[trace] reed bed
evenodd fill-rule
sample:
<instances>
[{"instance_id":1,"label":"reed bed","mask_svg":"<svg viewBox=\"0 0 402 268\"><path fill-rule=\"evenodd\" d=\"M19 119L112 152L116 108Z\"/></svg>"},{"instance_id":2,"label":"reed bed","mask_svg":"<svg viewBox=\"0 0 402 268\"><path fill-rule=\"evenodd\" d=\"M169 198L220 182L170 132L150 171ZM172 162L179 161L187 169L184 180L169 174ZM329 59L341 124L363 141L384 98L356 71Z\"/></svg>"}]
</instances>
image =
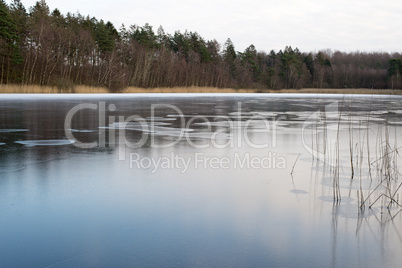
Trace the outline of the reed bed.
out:
<instances>
[{"instance_id":1,"label":"reed bed","mask_svg":"<svg viewBox=\"0 0 402 268\"><path fill-rule=\"evenodd\" d=\"M226 88L204 87L183 87L161 88L145 88L133 87L129 87L124 90L123 89L123 93L255 93L258 91L254 89L238 89Z\"/></svg>"},{"instance_id":2,"label":"reed bed","mask_svg":"<svg viewBox=\"0 0 402 268\"><path fill-rule=\"evenodd\" d=\"M402 182L399 180L402 175L399 170L398 161L400 157L399 151L402 147L398 147L398 134L395 127L392 129L388 111L386 118L379 123L371 122L369 110L366 119L363 115L354 119L354 113L351 108L353 103L346 104L343 100L339 105L338 115L327 123L325 113L321 117L323 129L319 136L317 127L311 129L316 132L312 136L314 147L318 149L322 140L323 149L321 148L323 156L321 158L325 165L329 166L332 176L332 190L334 203L338 204L341 200L340 173L344 175L350 175L350 184L352 188L352 181L358 179L357 200L358 207L360 212L364 211L367 206L370 208L379 203L381 208L390 209L393 205L402 209L402 205L399 199L399 195L402 190ZM336 135L335 140L327 141L327 128L328 124L336 125ZM349 154L349 160L345 162L340 159L345 156ZM376 137L369 140L370 132L375 133ZM315 156L312 154L312 161L315 162ZM349 188L349 193L353 189ZM365 181L365 187L362 186ZM366 185L370 185L369 189Z\"/></svg>"},{"instance_id":3,"label":"reed bed","mask_svg":"<svg viewBox=\"0 0 402 268\"><path fill-rule=\"evenodd\" d=\"M70 88L61 89L57 87L46 86L28 85L0 85L0 93L15 94L45 94L68 93L78 93L83 94L94 93L92 94L99 93L108 93L107 88L103 87L78 86Z\"/></svg>"}]
</instances>

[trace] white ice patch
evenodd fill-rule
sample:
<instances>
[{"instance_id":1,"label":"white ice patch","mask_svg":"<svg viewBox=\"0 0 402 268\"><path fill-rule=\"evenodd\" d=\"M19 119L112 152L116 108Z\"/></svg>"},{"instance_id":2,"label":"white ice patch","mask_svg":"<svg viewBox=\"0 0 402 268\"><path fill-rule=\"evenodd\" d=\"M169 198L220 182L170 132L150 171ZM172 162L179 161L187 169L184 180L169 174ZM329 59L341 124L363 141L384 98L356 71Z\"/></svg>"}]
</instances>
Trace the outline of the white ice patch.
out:
<instances>
[{"instance_id":1,"label":"white ice patch","mask_svg":"<svg viewBox=\"0 0 402 268\"><path fill-rule=\"evenodd\" d=\"M234 136L233 135L228 133L224 133L218 132L219 133L209 132L195 132L193 133L186 133L186 137L190 138L199 139L230 139Z\"/></svg>"},{"instance_id":2,"label":"white ice patch","mask_svg":"<svg viewBox=\"0 0 402 268\"><path fill-rule=\"evenodd\" d=\"M298 111L288 111L283 114L285 114L298 117L300 121L301 120L306 120L311 117L314 113L310 111L302 111L304 112Z\"/></svg>"},{"instance_id":3,"label":"white ice patch","mask_svg":"<svg viewBox=\"0 0 402 268\"><path fill-rule=\"evenodd\" d=\"M376 111L372 111L371 110L370 115L381 115L388 114L388 111L386 110L380 110Z\"/></svg>"},{"instance_id":4,"label":"white ice patch","mask_svg":"<svg viewBox=\"0 0 402 268\"><path fill-rule=\"evenodd\" d=\"M89 130L81 129L83 130L77 129L70 129L68 130L72 132L85 133L90 133L95 132L93 130Z\"/></svg>"},{"instance_id":5,"label":"white ice patch","mask_svg":"<svg viewBox=\"0 0 402 268\"><path fill-rule=\"evenodd\" d=\"M75 143L75 141L71 140L62 139L60 140L35 140L19 141L15 141L15 143L21 144L29 147L38 146L52 146L69 145Z\"/></svg>"},{"instance_id":6,"label":"white ice patch","mask_svg":"<svg viewBox=\"0 0 402 268\"><path fill-rule=\"evenodd\" d=\"M229 127L234 123L229 121L218 121L216 122L203 122L193 123L193 125L200 126L206 126L223 127Z\"/></svg>"},{"instance_id":7,"label":"white ice patch","mask_svg":"<svg viewBox=\"0 0 402 268\"><path fill-rule=\"evenodd\" d=\"M177 118L167 117L169 118L161 117L148 117L144 120L149 121L175 121L176 119Z\"/></svg>"},{"instance_id":8,"label":"white ice patch","mask_svg":"<svg viewBox=\"0 0 402 268\"><path fill-rule=\"evenodd\" d=\"M265 122L264 120L256 119L255 120L243 121L230 121L222 120L224 121L207 122L203 122L193 123L193 125L200 126L220 127L231 128L246 128L244 127L251 128L266 129L270 127L271 122Z\"/></svg>"},{"instance_id":9,"label":"white ice patch","mask_svg":"<svg viewBox=\"0 0 402 268\"><path fill-rule=\"evenodd\" d=\"M303 190L294 189L290 191L291 193L298 194L308 194L308 192Z\"/></svg>"},{"instance_id":10,"label":"white ice patch","mask_svg":"<svg viewBox=\"0 0 402 268\"><path fill-rule=\"evenodd\" d=\"M141 123L133 122L125 123L127 122L117 122L113 124L112 124L107 127L104 128L109 129L118 129L136 131L140 131L146 133L150 133L156 135L180 135L180 133L190 132L194 131L194 129L182 128L177 128L161 126L156 126L158 125L151 126L147 124L142 125ZM165 124L161 122L161 125L167 125Z\"/></svg>"},{"instance_id":11,"label":"white ice patch","mask_svg":"<svg viewBox=\"0 0 402 268\"><path fill-rule=\"evenodd\" d=\"M255 112L254 114L259 116L266 117L275 117L279 114L276 112Z\"/></svg>"},{"instance_id":12,"label":"white ice patch","mask_svg":"<svg viewBox=\"0 0 402 268\"><path fill-rule=\"evenodd\" d=\"M231 112L230 111L229 116L234 117L250 117L256 114L252 112Z\"/></svg>"},{"instance_id":13,"label":"white ice patch","mask_svg":"<svg viewBox=\"0 0 402 268\"><path fill-rule=\"evenodd\" d=\"M30 130L26 129L0 129L0 133L7 133L22 132L27 132Z\"/></svg>"}]
</instances>

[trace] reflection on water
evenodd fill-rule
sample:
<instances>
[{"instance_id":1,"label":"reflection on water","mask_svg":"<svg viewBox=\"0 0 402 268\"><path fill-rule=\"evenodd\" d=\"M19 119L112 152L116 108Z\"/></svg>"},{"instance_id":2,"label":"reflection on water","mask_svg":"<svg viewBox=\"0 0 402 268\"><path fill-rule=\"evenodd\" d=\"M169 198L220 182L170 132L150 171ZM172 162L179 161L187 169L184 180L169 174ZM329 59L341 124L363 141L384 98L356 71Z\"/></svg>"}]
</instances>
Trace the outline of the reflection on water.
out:
<instances>
[{"instance_id":1,"label":"reflection on water","mask_svg":"<svg viewBox=\"0 0 402 268\"><path fill-rule=\"evenodd\" d=\"M388 200L382 196L371 208L359 209L358 203L361 193L372 203L382 193L390 189L397 193L399 170L392 170L393 180L388 187L381 178L386 168L379 159L384 156L384 143L390 148L398 148L402 124L402 99L398 97L278 95L146 95L36 96L0 95L0 263L6 267L44 267L195 266L367 267L396 267L402 260L402 214L399 206L393 205L387 210ZM339 187L342 198L337 204L333 202L333 173L339 168ZM79 104L88 106L75 112L67 129L65 124L68 113ZM398 168L399 155L389 160ZM377 186L378 192L368 196ZM351 164L354 168L353 180L351 174ZM394 155L390 149L385 155Z\"/></svg>"}]
</instances>

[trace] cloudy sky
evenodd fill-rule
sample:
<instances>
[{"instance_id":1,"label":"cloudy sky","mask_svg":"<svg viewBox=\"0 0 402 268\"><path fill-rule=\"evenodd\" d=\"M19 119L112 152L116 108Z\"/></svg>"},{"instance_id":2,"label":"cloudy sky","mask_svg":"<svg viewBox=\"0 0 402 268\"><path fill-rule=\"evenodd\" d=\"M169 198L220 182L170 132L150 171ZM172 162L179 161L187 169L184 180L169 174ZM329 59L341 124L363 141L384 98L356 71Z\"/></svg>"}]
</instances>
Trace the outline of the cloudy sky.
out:
<instances>
[{"instance_id":1,"label":"cloudy sky","mask_svg":"<svg viewBox=\"0 0 402 268\"><path fill-rule=\"evenodd\" d=\"M147 22L156 30L161 24L167 33L172 33L176 30L196 31L207 40L215 39L222 44L230 37L238 51L243 51L249 44L254 44L257 49L268 52L272 49L277 51L290 44L293 48L298 47L302 52L316 51L323 49L328 49L346 51L367 51L402 52L402 3L395 0L357 0L353 1L339 0L266 0L262 1L250 0L246 1L242 0L172 0L168 1L156 0L150 1L108 0L47 0L50 9L58 8L63 14L79 11L83 15L88 15L111 22L119 29L123 23L127 26L134 24L142 26ZM26 8L33 6L36 1L32 0L20 0Z\"/></svg>"}]
</instances>

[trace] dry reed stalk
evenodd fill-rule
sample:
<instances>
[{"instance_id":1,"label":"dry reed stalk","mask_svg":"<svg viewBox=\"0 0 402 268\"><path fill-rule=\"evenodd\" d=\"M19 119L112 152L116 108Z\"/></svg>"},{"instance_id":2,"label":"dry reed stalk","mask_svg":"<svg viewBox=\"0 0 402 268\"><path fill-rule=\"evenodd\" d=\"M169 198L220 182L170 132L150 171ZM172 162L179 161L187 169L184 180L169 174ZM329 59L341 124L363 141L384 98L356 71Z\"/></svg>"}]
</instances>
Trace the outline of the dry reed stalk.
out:
<instances>
[{"instance_id":1,"label":"dry reed stalk","mask_svg":"<svg viewBox=\"0 0 402 268\"><path fill-rule=\"evenodd\" d=\"M341 165L340 156L340 148L345 148L340 144L348 142L349 146L351 177L351 181L355 176L359 175L359 188L357 191L357 200L359 215L365 208L368 203L370 208L380 200L384 207L390 208L393 204L402 207L399 201L399 194L402 188L402 182L397 181L400 175L398 168L399 149L397 141L398 135L394 127L394 133L390 130L389 117L389 111L383 125L378 125L377 135L374 150L376 158L371 159L371 153L374 149L370 147L370 110L367 116L367 122L363 123L359 119L358 134L358 140L355 146L355 135L352 125L353 119L352 110L348 112L349 140L341 140L340 129L344 107L342 101L342 106L338 111L336 140L334 144L327 144L325 132L326 126L326 122L324 124L324 133L322 138L324 142L322 149L324 153L328 150L328 163L326 158L324 164L329 164L333 182L332 187L334 203L337 204L341 201L341 195L339 179ZM367 195L365 196L362 183L363 179L362 177L365 167L365 158L367 159L368 177L372 183L373 179L372 166L374 165L376 172L375 176L378 178L378 185L372 190L368 190ZM316 147L318 151L321 148L319 142L321 139L316 125L312 134L312 147ZM325 121L327 119L324 114L320 117ZM370 203L370 198L374 197L374 202ZM394 136L394 141L392 145L391 136ZM315 157L313 154L313 163ZM349 190L349 197L351 192ZM329 150L325 147L328 146Z\"/></svg>"},{"instance_id":2,"label":"dry reed stalk","mask_svg":"<svg viewBox=\"0 0 402 268\"><path fill-rule=\"evenodd\" d=\"M350 156L351 174L351 179L355 178L354 177L354 171L353 156L354 158L353 149L353 136L352 119L352 112L349 111L349 123L348 121L349 125L348 129L349 131L349 150Z\"/></svg>"},{"instance_id":3,"label":"dry reed stalk","mask_svg":"<svg viewBox=\"0 0 402 268\"><path fill-rule=\"evenodd\" d=\"M333 192L334 202L338 203L341 201L341 197L339 181L340 165L340 127L342 115L344 101L342 99L342 104L341 109L338 109L338 117L337 134L335 146L335 167L333 175Z\"/></svg>"},{"instance_id":4,"label":"dry reed stalk","mask_svg":"<svg viewBox=\"0 0 402 268\"><path fill-rule=\"evenodd\" d=\"M294 168L297 162L297 161L299 158L301 154L299 154L296 159L293 166L290 174L292 175L294 171Z\"/></svg>"},{"instance_id":5,"label":"dry reed stalk","mask_svg":"<svg viewBox=\"0 0 402 268\"><path fill-rule=\"evenodd\" d=\"M225 88L203 87L183 87L161 88L144 88L132 87L128 87L122 92L125 93L255 93L258 91L254 89L239 89Z\"/></svg>"},{"instance_id":6,"label":"dry reed stalk","mask_svg":"<svg viewBox=\"0 0 402 268\"><path fill-rule=\"evenodd\" d=\"M34 86L26 85L0 85L0 93L17 94L44 94L67 93L79 93L83 94L94 93L108 93L107 89L103 87L78 86L73 88L65 89L60 89L56 87L46 86L40 86L32 85Z\"/></svg>"}]
</instances>

